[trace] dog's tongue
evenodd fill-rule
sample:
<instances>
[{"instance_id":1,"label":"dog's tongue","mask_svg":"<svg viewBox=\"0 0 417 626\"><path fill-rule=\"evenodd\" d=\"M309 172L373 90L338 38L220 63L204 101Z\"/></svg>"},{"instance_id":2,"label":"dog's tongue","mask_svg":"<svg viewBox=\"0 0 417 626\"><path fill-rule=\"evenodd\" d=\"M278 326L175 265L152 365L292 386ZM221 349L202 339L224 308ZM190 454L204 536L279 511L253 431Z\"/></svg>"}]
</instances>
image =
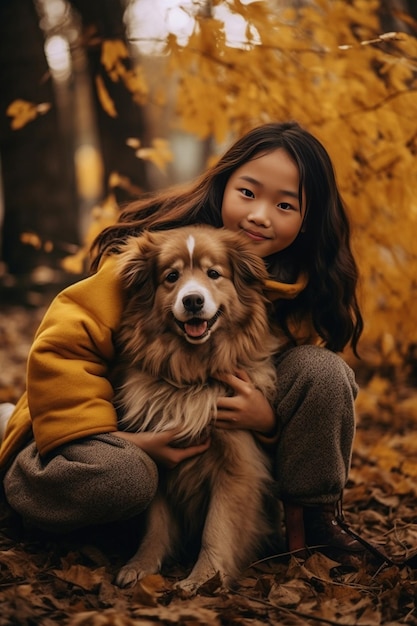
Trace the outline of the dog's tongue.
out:
<instances>
[{"instance_id":1,"label":"dog's tongue","mask_svg":"<svg viewBox=\"0 0 417 626\"><path fill-rule=\"evenodd\" d=\"M184 326L186 332L189 336L194 337L199 337L203 335L206 331L208 326L207 321L200 321L202 322L194 323L185 323Z\"/></svg>"}]
</instances>

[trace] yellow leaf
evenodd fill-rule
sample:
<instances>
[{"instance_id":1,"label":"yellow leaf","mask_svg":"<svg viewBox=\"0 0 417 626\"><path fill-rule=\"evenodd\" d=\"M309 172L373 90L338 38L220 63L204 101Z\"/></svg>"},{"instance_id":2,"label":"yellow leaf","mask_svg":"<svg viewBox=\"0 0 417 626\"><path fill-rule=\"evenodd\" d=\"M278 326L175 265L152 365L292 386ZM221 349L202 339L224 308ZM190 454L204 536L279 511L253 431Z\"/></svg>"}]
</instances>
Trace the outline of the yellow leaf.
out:
<instances>
[{"instance_id":1,"label":"yellow leaf","mask_svg":"<svg viewBox=\"0 0 417 626\"><path fill-rule=\"evenodd\" d=\"M164 174L166 170L166 164L173 161L173 156L168 143L165 139L157 138L152 141L152 147L142 148L136 151L136 156L139 158L150 161L160 169Z\"/></svg>"},{"instance_id":2,"label":"yellow leaf","mask_svg":"<svg viewBox=\"0 0 417 626\"><path fill-rule=\"evenodd\" d=\"M100 75L97 75L95 80L98 97L101 104L105 112L111 117L117 117L117 112L115 108L114 102L109 94L102 78Z\"/></svg>"},{"instance_id":3,"label":"yellow leaf","mask_svg":"<svg viewBox=\"0 0 417 626\"><path fill-rule=\"evenodd\" d=\"M402 473L406 476L409 476L415 479L417 479L417 465L415 461L416 460L404 460L401 466Z\"/></svg>"},{"instance_id":4,"label":"yellow leaf","mask_svg":"<svg viewBox=\"0 0 417 626\"><path fill-rule=\"evenodd\" d=\"M138 66L134 70L126 71L123 75L123 81L127 89L133 94L133 98L136 103L140 105L146 104L145 103L149 92L149 88L142 68Z\"/></svg>"},{"instance_id":5,"label":"yellow leaf","mask_svg":"<svg viewBox=\"0 0 417 626\"><path fill-rule=\"evenodd\" d=\"M85 267L85 263L87 255L85 249L81 248L79 251L72 255L66 257L61 260L60 264L63 269L70 274L75 274L79 275L83 274Z\"/></svg>"},{"instance_id":6,"label":"yellow leaf","mask_svg":"<svg viewBox=\"0 0 417 626\"><path fill-rule=\"evenodd\" d=\"M6 110L7 115L12 118L11 127L14 131L23 128L28 123L40 115L47 113L52 106L48 103L37 104L20 99L16 99L10 104Z\"/></svg>"},{"instance_id":7,"label":"yellow leaf","mask_svg":"<svg viewBox=\"0 0 417 626\"><path fill-rule=\"evenodd\" d=\"M125 144L132 148L137 149L140 147L141 143L139 139L135 137L128 137Z\"/></svg>"},{"instance_id":8,"label":"yellow leaf","mask_svg":"<svg viewBox=\"0 0 417 626\"><path fill-rule=\"evenodd\" d=\"M30 232L25 232L21 233L20 238L21 242L25 244L30 245L39 251L42 247L42 242L40 238L36 233Z\"/></svg>"},{"instance_id":9,"label":"yellow leaf","mask_svg":"<svg viewBox=\"0 0 417 626\"><path fill-rule=\"evenodd\" d=\"M408 421L412 421L417 423L417 394L415 394L399 401L396 407L396 411L398 416L403 419ZM416 466L417 469L417 463Z\"/></svg>"},{"instance_id":10,"label":"yellow leaf","mask_svg":"<svg viewBox=\"0 0 417 626\"><path fill-rule=\"evenodd\" d=\"M101 204L95 206L92 211L92 218L90 223L84 236L84 245L75 253L68 256L61 260L61 266L70 273L80 274L84 273L86 261L89 259L90 247L98 234L108 226L113 225L117 220L119 209L114 195L110 193ZM113 178L114 186L116 186L116 179L119 180L119 175L113 172L110 177L110 187Z\"/></svg>"},{"instance_id":11,"label":"yellow leaf","mask_svg":"<svg viewBox=\"0 0 417 626\"><path fill-rule=\"evenodd\" d=\"M371 448L370 454L377 459L378 466L389 471L395 468L399 468L401 465L402 459L400 454L395 450L391 448L388 441L381 440L381 441Z\"/></svg>"},{"instance_id":12,"label":"yellow leaf","mask_svg":"<svg viewBox=\"0 0 417 626\"><path fill-rule=\"evenodd\" d=\"M129 53L125 44L122 40L117 39L113 40L104 40L102 45L101 58L101 62L102 64L113 81L117 81L120 74L120 61L129 57Z\"/></svg>"}]
</instances>

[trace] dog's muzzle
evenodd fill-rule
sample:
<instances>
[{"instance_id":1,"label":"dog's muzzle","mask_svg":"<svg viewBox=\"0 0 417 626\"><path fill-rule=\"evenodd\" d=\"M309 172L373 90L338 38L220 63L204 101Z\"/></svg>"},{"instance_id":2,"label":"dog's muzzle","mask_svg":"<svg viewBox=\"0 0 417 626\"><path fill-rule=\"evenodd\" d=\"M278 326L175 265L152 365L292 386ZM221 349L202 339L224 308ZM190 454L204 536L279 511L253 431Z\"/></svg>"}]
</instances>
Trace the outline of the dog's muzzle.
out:
<instances>
[{"instance_id":1,"label":"dog's muzzle","mask_svg":"<svg viewBox=\"0 0 417 626\"><path fill-rule=\"evenodd\" d=\"M184 334L186 339L191 343L200 343L207 340L213 327L221 315L221 310L219 309L215 315L210 320L206 320L199 317L193 317L186 321L182 321L174 317L175 322Z\"/></svg>"}]
</instances>

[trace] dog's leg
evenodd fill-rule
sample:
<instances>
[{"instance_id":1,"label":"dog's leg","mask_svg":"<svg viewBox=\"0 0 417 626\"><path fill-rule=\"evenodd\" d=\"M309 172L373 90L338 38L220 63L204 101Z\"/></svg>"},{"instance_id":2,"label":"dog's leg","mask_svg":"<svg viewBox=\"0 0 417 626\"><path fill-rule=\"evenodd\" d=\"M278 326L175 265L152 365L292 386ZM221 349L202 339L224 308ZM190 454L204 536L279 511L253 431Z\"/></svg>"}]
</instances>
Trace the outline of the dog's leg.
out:
<instances>
[{"instance_id":1,"label":"dog's leg","mask_svg":"<svg viewBox=\"0 0 417 626\"><path fill-rule=\"evenodd\" d=\"M223 488L227 491L228 485L224 484L221 491L216 487L213 491L208 513L203 532L201 549L197 561L188 577L177 583L176 587L191 596L196 593L199 587L217 574L220 576L221 586L227 588L232 579L227 572L235 573L236 566L232 554L234 545L236 550L240 549L240 544L242 537L239 531L238 519L239 513L228 506L224 498Z\"/></svg>"},{"instance_id":2,"label":"dog's leg","mask_svg":"<svg viewBox=\"0 0 417 626\"><path fill-rule=\"evenodd\" d=\"M171 516L166 500L158 493L148 509L147 530L137 552L120 570L116 578L116 584L121 587L131 586L147 575L159 572L164 559L170 554L172 547L176 540L177 532L176 522Z\"/></svg>"},{"instance_id":3,"label":"dog's leg","mask_svg":"<svg viewBox=\"0 0 417 626\"><path fill-rule=\"evenodd\" d=\"M260 461L257 472L252 463L255 452L252 448L251 455L243 456L243 460L234 466L232 474L226 470L219 472L212 489L210 504L203 532L201 550L196 564L188 577L175 585L188 595L193 595L199 587L216 574L220 576L222 587L227 588L238 574L242 564L247 564L253 556L259 543L266 535L269 529L263 510L263 493L265 493L265 484L269 479L267 467Z\"/></svg>"}]
</instances>

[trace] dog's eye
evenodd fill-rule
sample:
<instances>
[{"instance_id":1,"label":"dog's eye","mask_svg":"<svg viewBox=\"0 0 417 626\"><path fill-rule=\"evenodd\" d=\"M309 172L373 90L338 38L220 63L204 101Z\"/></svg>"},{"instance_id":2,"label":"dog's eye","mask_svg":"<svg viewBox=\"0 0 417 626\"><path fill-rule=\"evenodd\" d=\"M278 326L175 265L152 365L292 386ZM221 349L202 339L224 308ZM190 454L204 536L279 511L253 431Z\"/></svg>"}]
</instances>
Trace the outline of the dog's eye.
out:
<instances>
[{"instance_id":1,"label":"dog's eye","mask_svg":"<svg viewBox=\"0 0 417 626\"><path fill-rule=\"evenodd\" d=\"M179 276L179 272L177 271L170 271L165 278L166 282L170 283L174 283L178 280Z\"/></svg>"},{"instance_id":2,"label":"dog's eye","mask_svg":"<svg viewBox=\"0 0 417 626\"><path fill-rule=\"evenodd\" d=\"M217 270L211 269L210 268L207 272L207 274L209 278L214 280L218 279L221 275L220 274Z\"/></svg>"}]
</instances>

